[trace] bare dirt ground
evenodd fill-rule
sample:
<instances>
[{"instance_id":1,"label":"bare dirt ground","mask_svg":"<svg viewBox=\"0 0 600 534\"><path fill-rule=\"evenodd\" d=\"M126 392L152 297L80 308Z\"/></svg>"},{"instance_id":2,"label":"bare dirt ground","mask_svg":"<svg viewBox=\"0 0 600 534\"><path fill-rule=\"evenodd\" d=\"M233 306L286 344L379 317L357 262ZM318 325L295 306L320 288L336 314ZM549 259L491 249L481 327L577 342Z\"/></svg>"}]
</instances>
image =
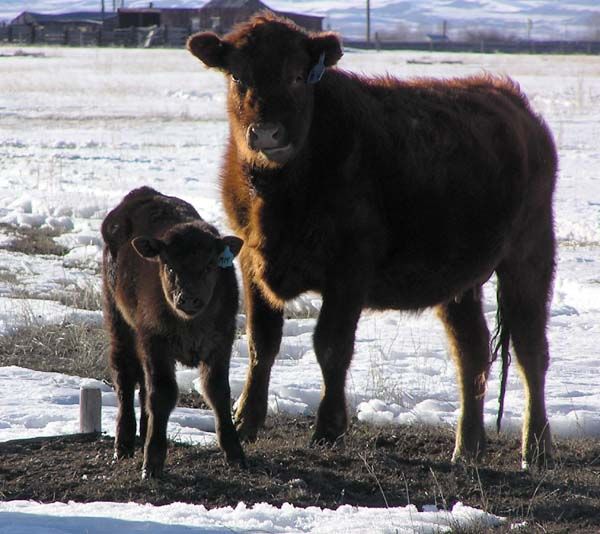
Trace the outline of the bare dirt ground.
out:
<instances>
[{"instance_id":1,"label":"bare dirt ground","mask_svg":"<svg viewBox=\"0 0 600 534\"><path fill-rule=\"evenodd\" d=\"M170 444L165 475L159 480L141 481L141 448L133 459L113 463L112 438L90 436L75 436L0 443L0 496L3 500L30 499L43 502L64 501L130 501L160 505L177 501L204 505L208 507L266 502L276 505L289 502L297 506L336 507L343 504L377 507L436 504L441 508L450 508L459 501L508 518L514 523L527 522L515 532L600 532L600 443L589 440L558 440L557 445L557 467L531 474L520 471L518 441L516 436L490 436L486 460L479 466L452 466L449 461L453 446L452 429L417 426L376 428L354 421L342 445L333 449L308 447L313 419L277 416L269 419L268 427L254 444L245 445L249 467L244 470L226 465L220 450L175 443ZM509 532L509 524L494 532Z\"/></svg>"}]
</instances>

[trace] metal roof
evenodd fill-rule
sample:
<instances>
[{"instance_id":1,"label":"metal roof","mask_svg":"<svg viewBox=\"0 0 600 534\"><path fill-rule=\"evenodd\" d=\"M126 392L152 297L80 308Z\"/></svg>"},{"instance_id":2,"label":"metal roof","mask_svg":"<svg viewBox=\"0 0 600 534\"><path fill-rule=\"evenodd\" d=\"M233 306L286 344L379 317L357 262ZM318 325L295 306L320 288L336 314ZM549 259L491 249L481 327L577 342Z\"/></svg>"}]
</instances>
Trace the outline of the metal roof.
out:
<instances>
[{"instance_id":1,"label":"metal roof","mask_svg":"<svg viewBox=\"0 0 600 534\"><path fill-rule=\"evenodd\" d=\"M24 16L35 22L40 24L53 22L58 23L63 22L90 21L101 22L104 20L116 17L116 13L109 12L105 12L104 15L100 12L75 12L55 14L50 14L30 12L24 11L17 18Z\"/></svg>"},{"instance_id":2,"label":"metal roof","mask_svg":"<svg viewBox=\"0 0 600 534\"><path fill-rule=\"evenodd\" d=\"M254 7L259 4L263 7L267 7L259 1L253 0L211 0L202 7L204 8L216 8L237 9L249 6Z\"/></svg>"}]
</instances>

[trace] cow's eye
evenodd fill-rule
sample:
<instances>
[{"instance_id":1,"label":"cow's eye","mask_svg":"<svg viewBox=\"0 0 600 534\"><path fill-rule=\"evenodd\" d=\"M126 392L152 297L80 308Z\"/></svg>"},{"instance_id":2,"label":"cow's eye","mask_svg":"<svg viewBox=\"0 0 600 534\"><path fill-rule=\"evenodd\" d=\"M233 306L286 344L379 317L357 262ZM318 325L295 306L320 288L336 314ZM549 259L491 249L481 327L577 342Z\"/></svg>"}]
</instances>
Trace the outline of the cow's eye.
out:
<instances>
[{"instance_id":1,"label":"cow's eye","mask_svg":"<svg viewBox=\"0 0 600 534\"><path fill-rule=\"evenodd\" d=\"M241 89L242 89L246 88L246 84L238 77L232 74L231 77L232 81Z\"/></svg>"},{"instance_id":2,"label":"cow's eye","mask_svg":"<svg viewBox=\"0 0 600 534\"><path fill-rule=\"evenodd\" d=\"M295 77L294 82L296 84L303 83L305 81L304 76L300 75L299 75Z\"/></svg>"}]
</instances>

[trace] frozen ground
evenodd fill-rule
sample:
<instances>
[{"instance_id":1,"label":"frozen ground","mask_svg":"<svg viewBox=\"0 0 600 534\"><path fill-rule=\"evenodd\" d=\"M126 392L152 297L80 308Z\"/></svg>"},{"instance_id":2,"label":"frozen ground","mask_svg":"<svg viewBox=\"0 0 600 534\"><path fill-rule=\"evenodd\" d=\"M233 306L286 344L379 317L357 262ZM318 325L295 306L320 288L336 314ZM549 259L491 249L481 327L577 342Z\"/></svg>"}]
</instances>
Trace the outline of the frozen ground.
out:
<instances>
[{"instance_id":1,"label":"frozen ground","mask_svg":"<svg viewBox=\"0 0 600 534\"><path fill-rule=\"evenodd\" d=\"M61 293L98 286L97 263L100 252L99 226L104 215L131 188L146 184L191 201L205 218L225 230L217 183L219 163L227 130L224 112L224 83L219 75L206 71L184 51L105 50L46 48L43 57L0 58L0 223L53 227L63 233L58 239L71 250L65 258L35 257L0 251L0 331L26 322L74 320L101 321L100 313L69 309L54 301ZM360 53L347 50L340 67L368 73L388 72L400 76L454 76L486 70L515 77L554 130L561 158L556 204L556 228L560 243L556 287L549 330L552 362L548 376L547 401L552 428L559 435L600 435L600 403L595 376L600 357L600 154L595 141L600 137L600 75L596 58L549 56L451 55L409 53ZM348 383L350 406L360 419L374 423L418 421L455 424L458 411L456 379L440 324L430 312L415 317L391 312L363 314L357 334L356 350ZM74 432L76 426L79 379L6 368L0 370L0 439ZM273 370L269 401L272 412L313 413L320 395L320 373L311 344L314 318L287 321L280 358ZM198 441L211 440L212 415L198 411L176 410L169 431L174 438ZM523 410L522 389L513 365L507 391L504 427L518 428ZM245 339L237 342L232 360L231 381L234 394L240 393L246 370ZM498 370L494 368L486 400L486 423L492 424L497 410ZM32 512L51 515L56 508L25 505L19 511L7 502L0 507L11 518ZM103 385L104 429L113 432L114 395ZM312 317L319 304L318 296L308 296L295 305L298 311ZM491 328L495 312L493 281L485 287L487 317ZM179 373L180 388L194 387L194 371ZM271 527L276 533L287 528L285 523ZM75 508L64 514L79 515Z\"/></svg>"}]
</instances>

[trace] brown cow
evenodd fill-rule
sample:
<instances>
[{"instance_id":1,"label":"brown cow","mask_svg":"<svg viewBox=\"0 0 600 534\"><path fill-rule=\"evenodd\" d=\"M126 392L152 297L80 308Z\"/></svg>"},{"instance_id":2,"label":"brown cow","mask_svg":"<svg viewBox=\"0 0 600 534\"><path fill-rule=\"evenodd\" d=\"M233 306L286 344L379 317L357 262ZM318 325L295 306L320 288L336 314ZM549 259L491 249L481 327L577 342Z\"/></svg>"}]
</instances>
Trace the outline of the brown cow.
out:
<instances>
[{"instance_id":1,"label":"brown cow","mask_svg":"<svg viewBox=\"0 0 600 534\"><path fill-rule=\"evenodd\" d=\"M251 358L247 381L235 416L242 437L253 439L266 416L269 373L280 346L283 304L309 290L321 292L323 301L314 336L314 348L325 380L313 441L335 442L346 431L345 378L352 357L356 325L363 309L419 310L436 305L449 337L461 392L461 408L453 459L477 458L484 448L483 402L491 362L490 337L482 310L480 289L493 273L497 274L499 311L498 345L506 371L510 339L524 379L526 403L523 425L523 462L544 462L551 455L551 441L545 407L544 382L549 357L545 330L555 262L552 200L557 164L556 149L546 124L532 112L524 95L512 80L484 75L449 80L419 79L406 81L388 76L370 78L331 68L343 56L338 38L332 33L308 34L289 21L263 12L221 38L212 33L198 33L188 40L188 50L208 66L223 71L228 78L229 139L222 174L223 201L231 225L247 244L241 254Z\"/></svg>"},{"instance_id":2,"label":"brown cow","mask_svg":"<svg viewBox=\"0 0 600 534\"><path fill-rule=\"evenodd\" d=\"M143 479L161 475L167 451L167 422L177 398L175 362L199 368L205 397L215 413L217 439L229 462L244 464L244 456L231 416L228 374L238 303L238 288L232 261L242 247L242 240L233 236L221 238L215 228L203 221L192 206L180 199L163 195L148 187L132 190L102 223L102 233L105 243L103 259L104 307L106 324L111 336L110 364L119 403L116 427L115 459L133 455L136 426L134 407L134 389L138 383L141 409L140 432L144 447Z\"/></svg>"}]
</instances>

